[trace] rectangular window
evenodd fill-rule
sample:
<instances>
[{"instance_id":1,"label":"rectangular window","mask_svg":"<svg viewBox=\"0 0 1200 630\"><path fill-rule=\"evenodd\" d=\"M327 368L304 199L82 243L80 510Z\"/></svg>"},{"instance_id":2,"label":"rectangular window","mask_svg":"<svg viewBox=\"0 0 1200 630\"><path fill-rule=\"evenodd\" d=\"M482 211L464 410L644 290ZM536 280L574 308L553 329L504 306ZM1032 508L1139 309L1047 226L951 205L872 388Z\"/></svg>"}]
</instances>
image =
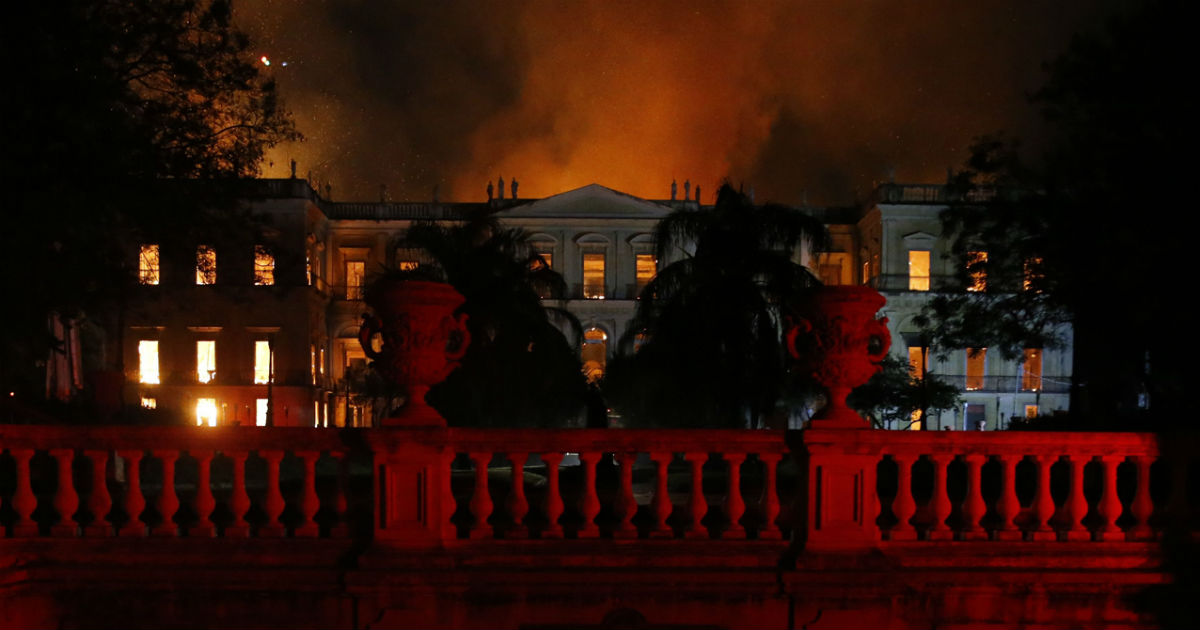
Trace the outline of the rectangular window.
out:
<instances>
[{"instance_id":1,"label":"rectangular window","mask_svg":"<svg viewBox=\"0 0 1200 630\"><path fill-rule=\"evenodd\" d=\"M922 430L922 410L916 409L910 414L910 424L908 428L911 430Z\"/></svg>"},{"instance_id":2,"label":"rectangular window","mask_svg":"<svg viewBox=\"0 0 1200 630\"><path fill-rule=\"evenodd\" d=\"M314 401L314 427L321 427L320 416L320 405L318 401Z\"/></svg>"},{"instance_id":3,"label":"rectangular window","mask_svg":"<svg viewBox=\"0 0 1200 630\"><path fill-rule=\"evenodd\" d=\"M314 386L317 381L317 353L315 345L310 345L310 374L311 382Z\"/></svg>"},{"instance_id":4,"label":"rectangular window","mask_svg":"<svg viewBox=\"0 0 1200 630\"><path fill-rule=\"evenodd\" d=\"M920 347L908 347L908 354L910 369L910 375L915 380L919 380L923 378L923 373L928 371L928 351ZM924 361L924 366L921 365Z\"/></svg>"},{"instance_id":5,"label":"rectangular window","mask_svg":"<svg viewBox=\"0 0 1200 630\"><path fill-rule=\"evenodd\" d=\"M264 398L258 398L256 401L255 425L261 427L267 426L268 412L268 399Z\"/></svg>"},{"instance_id":6,"label":"rectangular window","mask_svg":"<svg viewBox=\"0 0 1200 630\"><path fill-rule=\"evenodd\" d=\"M325 350L323 346L318 349L318 356L317 367L318 375L323 376L325 372L324 373L325 357Z\"/></svg>"},{"instance_id":7,"label":"rectangular window","mask_svg":"<svg viewBox=\"0 0 1200 630\"><path fill-rule=\"evenodd\" d=\"M984 380L986 356L986 348L969 348L966 352L966 372L965 389L969 391L982 390L984 387Z\"/></svg>"},{"instance_id":8,"label":"rectangular window","mask_svg":"<svg viewBox=\"0 0 1200 630\"><path fill-rule=\"evenodd\" d=\"M361 261L346 261L346 268L345 276L346 284L346 300L361 300L363 297L363 284L365 269L365 262Z\"/></svg>"},{"instance_id":9,"label":"rectangular window","mask_svg":"<svg viewBox=\"0 0 1200 630\"><path fill-rule=\"evenodd\" d=\"M196 285L213 285L216 281L217 265L215 249L209 246L203 245L197 247L196 254Z\"/></svg>"},{"instance_id":10,"label":"rectangular window","mask_svg":"<svg viewBox=\"0 0 1200 630\"><path fill-rule=\"evenodd\" d=\"M583 257L583 294L585 299L605 299L605 253L585 253Z\"/></svg>"},{"instance_id":11,"label":"rectangular window","mask_svg":"<svg viewBox=\"0 0 1200 630\"><path fill-rule=\"evenodd\" d=\"M1042 271L1043 259L1040 257L1032 257L1025 260L1023 264L1023 290L1041 293L1042 289L1041 285L1044 277Z\"/></svg>"},{"instance_id":12,"label":"rectangular window","mask_svg":"<svg viewBox=\"0 0 1200 630\"><path fill-rule=\"evenodd\" d=\"M158 285L160 282L160 264L159 245L155 244L143 244L140 248L138 267L138 273L139 283L145 285Z\"/></svg>"},{"instance_id":13,"label":"rectangular window","mask_svg":"<svg viewBox=\"0 0 1200 630\"><path fill-rule=\"evenodd\" d=\"M420 265L419 261L411 260L399 260L397 266L400 271L412 271L418 269L419 265Z\"/></svg>"},{"instance_id":14,"label":"rectangular window","mask_svg":"<svg viewBox=\"0 0 1200 630\"><path fill-rule=\"evenodd\" d=\"M1024 412L1025 418L1034 418L1038 417L1039 413L1039 409L1038 405L1024 405Z\"/></svg>"},{"instance_id":15,"label":"rectangular window","mask_svg":"<svg viewBox=\"0 0 1200 630\"><path fill-rule=\"evenodd\" d=\"M869 284L870 280L870 262L862 262L861 280L861 284L865 285Z\"/></svg>"},{"instance_id":16,"label":"rectangular window","mask_svg":"<svg viewBox=\"0 0 1200 630\"><path fill-rule=\"evenodd\" d=\"M147 397L141 397L141 407L147 409L156 409L157 405L157 402L155 398Z\"/></svg>"},{"instance_id":17,"label":"rectangular window","mask_svg":"<svg viewBox=\"0 0 1200 630\"><path fill-rule=\"evenodd\" d=\"M980 403L967 403L965 407L963 421L963 430L986 430L986 409L984 404Z\"/></svg>"},{"instance_id":18,"label":"rectangular window","mask_svg":"<svg viewBox=\"0 0 1200 630\"><path fill-rule=\"evenodd\" d=\"M216 362L215 341L211 340L202 340L197 342L197 374L198 382L203 383L209 383L215 378Z\"/></svg>"},{"instance_id":19,"label":"rectangular window","mask_svg":"<svg viewBox=\"0 0 1200 630\"><path fill-rule=\"evenodd\" d=\"M823 285L832 286L845 284L845 281L852 281L848 274L852 269L849 255L844 252L827 252L820 255L818 260L817 274ZM843 277L843 273L847 273L847 277Z\"/></svg>"},{"instance_id":20,"label":"rectangular window","mask_svg":"<svg viewBox=\"0 0 1200 630\"><path fill-rule=\"evenodd\" d=\"M270 342L265 340L255 341L254 380L254 384L264 384L272 381L273 358L273 354Z\"/></svg>"},{"instance_id":21,"label":"rectangular window","mask_svg":"<svg viewBox=\"0 0 1200 630\"><path fill-rule=\"evenodd\" d=\"M968 252L966 260L968 275L968 280L967 291L974 292L982 292L986 290L986 274L987 252L983 251Z\"/></svg>"},{"instance_id":22,"label":"rectangular window","mask_svg":"<svg viewBox=\"0 0 1200 630\"><path fill-rule=\"evenodd\" d=\"M930 251L914 251L908 251L909 290L914 291L930 291Z\"/></svg>"},{"instance_id":23,"label":"rectangular window","mask_svg":"<svg viewBox=\"0 0 1200 630\"><path fill-rule=\"evenodd\" d=\"M1025 349L1022 362L1022 389L1026 391L1036 391L1042 388L1042 349Z\"/></svg>"},{"instance_id":24,"label":"rectangular window","mask_svg":"<svg viewBox=\"0 0 1200 630\"><path fill-rule=\"evenodd\" d=\"M537 254L541 257L543 266L546 268L551 269L553 268L553 256L552 252L548 251L538 251Z\"/></svg>"},{"instance_id":25,"label":"rectangular window","mask_svg":"<svg viewBox=\"0 0 1200 630\"><path fill-rule=\"evenodd\" d=\"M138 344L139 366L139 382L146 384L160 384L159 358L159 342L156 340L140 340Z\"/></svg>"},{"instance_id":26,"label":"rectangular window","mask_svg":"<svg viewBox=\"0 0 1200 630\"><path fill-rule=\"evenodd\" d=\"M636 289L639 294L646 285L653 279L657 272L657 261L652 254L636 254L635 259L636 285Z\"/></svg>"},{"instance_id":27,"label":"rectangular window","mask_svg":"<svg viewBox=\"0 0 1200 630\"><path fill-rule=\"evenodd\" d=\"M256 244L254 258L254 284L257 286L269 286L274 285L275 257L266 247Z\"/></svg>"},{"instance_id":28,"label":"rectangular window","mask_svg":"<svg viewBox=\"0 0 1200 630\"><path fill-rule=\"evenodd\" d=\"M312 286L313 270L312 261L310 255L306 253L306 283L308 286Z\"/></svg>"},{"instance_id":29,"label":"rectangular window","mask_svg":"<svg viewBox=\"0 0 1200 630\"><path fill-rule=\"evenodd\" d=\"M218 415L217 408L216 399L212 398L201 398L197 400L196 413L197 426L206 426L213 427L217 426Z\"/></svg>"}]
</instances>

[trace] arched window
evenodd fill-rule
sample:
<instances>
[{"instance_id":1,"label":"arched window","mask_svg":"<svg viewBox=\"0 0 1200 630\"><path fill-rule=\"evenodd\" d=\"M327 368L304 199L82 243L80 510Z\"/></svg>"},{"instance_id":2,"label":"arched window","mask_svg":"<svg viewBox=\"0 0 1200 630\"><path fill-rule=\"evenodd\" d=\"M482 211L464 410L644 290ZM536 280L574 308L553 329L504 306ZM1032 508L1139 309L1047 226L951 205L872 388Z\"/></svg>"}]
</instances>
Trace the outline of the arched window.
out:
<instances>
[{"instance_id":1,"label":"arched window","mask_svg":"<svg viewBox=\"0 0 1200 630\"><path fill-rule=\"evenodd\" d=\"M608 334L598 327L591 327L584 332L584 341L581 351L581 358L584 373L589 383L598 382L603 376L606 368L607 344Z\"/></svg>"}]
</instances>

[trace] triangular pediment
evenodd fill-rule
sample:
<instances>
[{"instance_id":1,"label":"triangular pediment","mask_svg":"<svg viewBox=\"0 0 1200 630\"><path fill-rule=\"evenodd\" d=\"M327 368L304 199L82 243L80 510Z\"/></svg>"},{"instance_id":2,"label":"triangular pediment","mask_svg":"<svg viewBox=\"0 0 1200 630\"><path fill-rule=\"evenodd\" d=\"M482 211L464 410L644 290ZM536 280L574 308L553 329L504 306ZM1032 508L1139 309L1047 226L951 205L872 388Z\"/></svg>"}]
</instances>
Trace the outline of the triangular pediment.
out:
<instances>
[{"instance_id":1,"label":"triangular pediment","mask_svg":"<svg viewBox=\"0 0 1200 630\"><path fill-rule=\"evenodd\" d=\"M508 208L497 213L498 218L596 218L659 219L671 213L671 208L593 183L576 189Z\"/></svg>"}]
</instances>

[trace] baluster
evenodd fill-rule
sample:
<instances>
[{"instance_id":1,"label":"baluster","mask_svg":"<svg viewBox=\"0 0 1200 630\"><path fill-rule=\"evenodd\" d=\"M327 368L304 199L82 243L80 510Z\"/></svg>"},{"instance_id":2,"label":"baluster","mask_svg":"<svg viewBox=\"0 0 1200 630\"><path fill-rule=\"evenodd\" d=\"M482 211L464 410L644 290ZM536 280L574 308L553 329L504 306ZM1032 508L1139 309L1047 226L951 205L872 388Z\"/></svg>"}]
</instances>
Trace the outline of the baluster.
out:
<instances>
[{"instance_id":1,"label":"baluster","mask_svg":"<svg viewBox=\"0 0 1200 630\"><path fill-rule=\"evenodd\" d=\"M314 518L320 507L320 501L316 491L315 482L316 472L315 468L317 461L320 457L320 451L304 451L296 454L303 461L303 487L299 506L303 520L297 526L294 531L295 537L303 537L314 538L319 536L319 525Z\"/></svg>"},{"instance_id":2,"label":"baluster","mask_svg":"<svg viewBox=\"0 0 1200 630\"><path fill-rule=\"evenodd\" d=\"M1098 505L1098 511L1102 521L1097 533L1099 540L1106 541L1125 540L1125 534L1116 523L1122 512L1122 506L1117 491L1117 468L1124 460L1124 456L1111 454L1100 457L1104 471L1103 492Z\"/></svg>"},{"instance_id":3,"label":"baluster","mask_svg":"<svg viewBox=\"0 0 1200 630\"><path fill-rule=\"evenodd\" d=\"M74 487L73 476L73 469L74 449L54 449L49 452L56 459L58 466L58 481L53 503L59 518L57 522L51 529L51 535L56 536L70 537L79 535L79 527L73 517L79 505L78 495Z\"/></svg>"},{"instance_id":4,"label":"baluster","mask_svg":"<svg viewBox=\"0 0 1200 630\"><path fill-rule=\"evenodd\" d=\"M740 467L746 457L746 453L728 453L723 455L727 462L727 491L724 509L729 522L727 528L720 534L723 539L746 539L746 530L739 522L745 511L745 504L741 495L740 480Z\"/></svg>"},{"instance_id":5,"label":"baluster","mask_svg":"<svg viewBox=\"0 0 1200 630\"><path fill-rule=\"evenodd\" d=\"M107 469L108 451L100 450L88 450L84 452L92 464L92 487L89 499L89 510L92 514L92 522L83 530L86 536L106 537L113 535L113 529L106 519L108 513L112 506L112 501L107 486Z\"/></svg>"},{"instance_id":6,"label":"baluster","mask_svg":"<svg viewBox=\"0 0 1200 630\"><path fill-rule=\"evenodd\" d=\"M1154 533L1150 525L1150 519L1154 511L1154 507L1150 491L1150 479L1151 457L1143 455L1135 458L1137 469L1137 492L1131 507L1132 514L1136 522L1129 532L1129 539L1134 540L1150 540L1154 539Z\"/></svg>"},{"instance_id":7,"label":"baluster","mask_svg":"<svg viewBox=\"0 0 1200 630\"><path fill-rule=\"evenodd\" d=\"M759 459L764 465L764 484L759 504L763 519L762 527L758 533L758 538L765 540L777 540L782 539L782 531L776 522L781 510L777 488L777 467L782 458L782 453L759 453Z\"/></svg>"},{"instance_id":8,"label":"baluster","mask_svg":"<svg viewBox=\"0 0 1200 630\"><path fill-rule=\"evenodd\" d=\"M686 453L684 459L691 464L691 470L692 482L688 505L690 520L683 535L687 538L708 538L709 534L702 521L707 512L708 507L703 490L703 465L708 458L708 453Z\"/></svg>"},{"instance_id":9,"label":"baluster","mask_svg":"<svg viewBox=\"0 0 1200 630\"><path fill-rule=\"evenodd\" d=\"M266 521L259 531L261 537L273 538L286 536L286 527L279 519L285 508L285 501L282 495L279 482L281 463L284 457L284 451L273 450L259 453L267 461L266 493L264 507Z\"/></svg>"},{"instance_id":10,"label":"baluster","mask_svg":"<svg viewBox=\"0 0 1200 630\"><path fill-rule=\"evenodd\" d=\"M37 499L32 489L31 480L32 476L31 461L35 453L34 449L11 449L10 452L16 463L16 489L12 501L13 507L17 514L17 518L12 527L12 536L17 537L34 537L39 535L38 525L32 516L37 506Z\"/></svg>"},{"instance_id":11,"label":"baluster","mask_svg":"<svg viewBox=\"0 0 1200 630\"><path fill-rule=\"evenodd\" d=\"M522 452L515 452L507 454L511 465L510 490L506 499L505 506L511 520L511 526L504 532L505 538L519 539L528 538L528 527L523 521L528 512L529 507L524 490L524 468L528 455Z\"/></svg>"},{"instance_id":12,"label":"baluster","mask_svg":"<svg viewBox=\"0 0 1200 630\"><path fill-rule=\"evenodd\" d=\"M1056 540L1057 535L1053 526L1053 518L1056 510L1056 506L1051 491L1051 468L1058 460L1058 456L1044 455L1037 455L1035 459L1038 467L1038 483L1033 507L1036 524L1031 531L1030 539L1036 541L1047 541Z\"/></svg>"},{"instance_id":13,"label":"baluster","mask_svg":"<svg viewBox=\"0 0 1200 630\"><path fill-rule=\"evenodd\" d=\"M1069 528L1066 533L1067 539L1072 541L1081 540L1091 540L1091 534L1082 521L1088 512L1088 503L1084 493L1084 469L1088 459L1080 455L1070 455L1071 467L1071 490L1067 503L1069 507Z\"/></svg>"},{"instance_id":14,"label":"baluster","mask_svg":"<svg viewBox=\"0 0 1200 630\"><path fill-rule=\"evenodd\" d=\"M1002 486L1001 493L996 503L996 510L999 522L994 533L995 540L1004 541L1013 541L1021 539L1022 533L1014 520L1020 512L1020 503L1016 493L1015 481L1016 469L1023 456L1008 454L1002 454L997 457L1002 467Z\"/></svg>"},{"instance_id":15,"label":"baluster","mask_svg":"<svg viewBox=\"0 0 1200 630\"><path fill-rule=\"evenodd\" d=\"M583 521L577 533L577 538L596 538L599 534L599 530L595 523L595 519L600 511L600 505L595 486L596 476L596 467L601 458L602 454L597 452L580 452L579 457L584 469L585 474L583 492L578 505Z\"/></svg>"},{"instance_id":16,"label":"baluster","mask_svg":"<svg viewBox=\"0 0 1200 630\"><path fill-rule=\"evenodd\" d=\"M140 483L140 462L143 457L143 450L131 450L118 453L123 460L127 483L123 507L128 519L120 528L119 535L139 537L145 535L147 530L145 523L139 518L145 508L146 504Z\"/></svg>"},{"instance_id":17,"label":"baluster","mask_svg":"<svg viewBox=\"0 0 1200 630\"><path fill-rule=\"evenodd\" d=\"M330 536L334 538L343 538L349 536L349 517L348 504L349 482L349 463L347 454L338 452L331 452L331 456L337 460L337 477L334 486L334 502L336 513L335 522L330 531ZM454 508L452 500L449 508L452 512ZM453 460L453 452L448 455ZM450 494L446 496L454 496Z\"/></svg>"},{"instance_id":18,"label":"baluster","mask_svg":"<svg viewBox=\"0 0 1200 630\"><path fill-rule=\"evenodd\" d=\"M891 529L889 537L890 541L911 541L916 539L916 530L910 521L916 512L916 505L912 495L911 469L915 460L912 455L902 454L892 454L892 458L898 469L897 484L897 492L892 504L892 510L897 520L896 525Z\"/></svg>"},{"instance_id":19,"label":"baluster","mask_svg":"<svg viewBox=\"0 0 1200 630\"><path fill-rule=\"evenodd\" d=\"M493 509L493 504L489 494L488 481L488 465L492 457L492 453L475 452L470 454L475 470L475 485L470 503L470 510L474 518L469 534L470 538L478 538L491 537L493 532L488 523L488 519Z\"/></svg>"},{"instance_id":20,"label":"baluster","mask_svg":"<svg viewBox=\"0 0 1200 630\"><path fill-rule=\"evenodd\" d=\"M674 456L671 452L656 452L650 454L650 458L656 465L656 483L654 495L651 506L655 522L648 534L652 538L673 538L674 532L667 522L673 510L673 506L669 495L668 474L669 466Z\"/></svg>"},{"instance_id":21,"label":"baluster","mask_svg":"<svg viewBox=\"0 0 1200 630\"><path fill-rule=\"evenodd\" d=\"M215 453L209 450L194 452L188 452L197 460L198 468L197 490L193 506L197 516L197 523L188 529L188 535L194 537L210 538L215 536L216 527L212 520L212 515L215 509L216 503L212 490L211 479L211 463Z\"/></svg>"},{"instance_id":22,"label":"baluster","mask_svg":"<svg viewBox=\"0 0 1200 630\"><path fill-rule=\"evenodd\" d=\"M986 504L982 496L981 481L981 468L985 459L983 455L974 453L963 456L967 467L967 490L962 508L963 526L960 534L961 540L979 540L986 539L986 531L981 527L980 522L986 512Z\"/></svg>"},{"instance_id":23,"label":"baluster","mask_svg":"<svg viewBox=\"0 0 1200 630\"><path fill-rule=\"evenodd\" d=\"M230 504L233 520L229 527L225 528L224 533L225 537L234 538L244 538L249 537L251 528L245 518L251 507L251 502L247 490L245 474L245 465L248 458L248 451L232 451L223 453L232 460L233 468L233 483Z\"/></svg>"},{"instance_id":24,"label":"baluster","mask_svg":"<svg viewBox=\"0 0 1200 630\"><path fill-rule=\"evenodd\" d=\"M946 524L946 519L950 516L952 507L947 492L947 467L954 456L947 454L938 453L930 456L934 469L934 484L931 502L933 520L928 533L928 540L949 540L953 538L953 533Z\"/></svg>"},{"instance_id":25,"label":"baluster","mask_svg":"<svg viewBox=\"0 0 1200 630\"><path fill-rule=\"evenodd\" d=\"M173 519L174 515L178 511L180 503L177 496L175 486L175 465L180 453L173 450L154 450L152 454L162 462L162 488L157 501L156 507L162 519L152 530L152 534L156 536L176 536L178 532L178 526Z\"/></svg>"},{"instance_id":26,"label":"baluster","mask_svg":"<svg viewBox=\"0 0 1200 630\"><path fill-rule=\"evenodd\" d=\"M561 497L559 485L559 468L564 456L561 452L540 453L541 458L546 465L547 481L547 488L543 508L548 524L541 534L541 538L554 539L563 538L563 528L558 521L564 510L564 504Z\"/></svg>"},{"instance_id":27,"label":"baluster","mask_svg":"<svg viewBox=\"0 0 1200 630\"><path fill-rule=\"evenodd\" d=\"M632 520L636 514L638 508L632 487L632 473L637 454L634 452L618 453L618 463L620 467L618 494L614 507L618 522L613 532L613 538L636 538L638 534L637 528L632 524Z\"/></svg>"}]
</instances>

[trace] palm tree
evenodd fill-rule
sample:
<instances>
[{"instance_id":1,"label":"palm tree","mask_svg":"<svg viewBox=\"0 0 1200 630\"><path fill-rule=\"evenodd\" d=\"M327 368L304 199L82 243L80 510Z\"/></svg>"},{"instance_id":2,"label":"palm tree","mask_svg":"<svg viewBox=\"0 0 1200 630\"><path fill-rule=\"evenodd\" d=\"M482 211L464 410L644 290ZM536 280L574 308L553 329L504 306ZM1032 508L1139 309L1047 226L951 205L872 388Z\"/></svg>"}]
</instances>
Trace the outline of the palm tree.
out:
<instances>
[{"instance_id":1,"label":"palm tree","mask_svg":"<svg viewBox=\"0 0 1200 630\"><path fill-rule=\"evenodd\" d=\"M681 258L663 269L643 290L635 317L610 370L605 389L616 407L634 423L664 426L727 427L757 426L764 415L772 412L785 389L788 364L782 335L785 318L795 300L818 281L796 259L803 246L815 251L827 248L828 233L821 222L796 209L778 205L757 206L727 184L720 189L715 207L681 209L664 218L655 230L656 253L659 259Z\"/></svg>"},{"instance_id":2,"label":"palm tree","mask_svg":"<svg viewBox=\"0 0 1200 630\"><path fill-rule=\"evenodd\" d=\"M419 247L429 253L444 278L467 298L461 310L467 313L472 341L459 369L430 391L426 400L443 415L452 426L560 426L580 413L587 392L577 351L581 333L578 321L563 309L546 306L540 296L562 297L566 284L526 242L526 235L520 229L506 229L491 217L482 217L451 226L427 222L413 224L402 241L404 247ZM561 333L560 324L574 331L573 344Z\"/></svg>"}]
</instances>

